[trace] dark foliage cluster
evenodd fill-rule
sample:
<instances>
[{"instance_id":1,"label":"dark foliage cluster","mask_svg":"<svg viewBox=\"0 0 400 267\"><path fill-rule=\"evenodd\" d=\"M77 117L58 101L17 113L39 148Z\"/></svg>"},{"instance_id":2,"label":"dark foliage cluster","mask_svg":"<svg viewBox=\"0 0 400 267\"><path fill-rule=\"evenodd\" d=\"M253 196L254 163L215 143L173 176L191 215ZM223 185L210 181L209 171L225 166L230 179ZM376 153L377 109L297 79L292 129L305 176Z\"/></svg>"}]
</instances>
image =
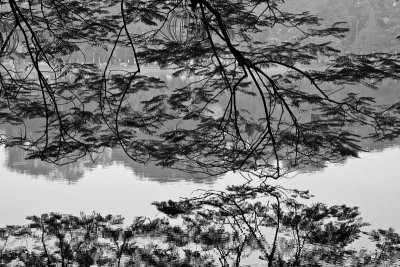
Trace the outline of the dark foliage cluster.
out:
<instances>
[{"instance_id":1,"label":"dark foliage cluster","mask_svg":"<svg viewBox=\"0 0 400 267\"><path fill-rule=\"evenodd\" d=\"M2 142L9 146L18 146L30 152L29 157L64 165L89 154L94 159L106 147L120 147L136 162L153 161L162 166L215 175L232 170L251 171L260 176L277 178L292 170L311 165L320 165L327 161L339 161L348 156L356 156L360 148L357 143L363 137L380 140L399 136L398 102L384 106L375 104L373 99L352 93L343 99L338 99L330 85L346 87L357 84L375 88L383 79L398 79L399 54L375 53L360 55L343 53L333 46L332 38L344 38L348 30L345 24L335 23L329 27L322 27L319 18L307 12L294 13L284 10L283 1L151 1L21 1L11 0L2 2L1 14L19 35L19 49L1 61L1 123L11 125L16 129L13 134L2 134ZM170 18L183 13L190 13L201 32L193 38L181 41L171 38ZM279 43L257 41L257 34L283 26L298 32L293 40ZM147 74L142 67L154 64L178 77L184 75L189 78L182 86L172 88L156 76ZM122 70L113 68L111 63L118 48L130 48L135 66ZM108 54L108 59L100 65L85 61L83 45L103 47ZM313 110L320 117L319 124L301 118L302 110ZM351 125L370 127L369 136L357 136L351 132ZM320 57L330 58L323 67L311 65ZM210 108L218 104L224 111L218 115ZM80 53L84 60L76 63L71 58ZM299 86L306 80L310 85L306 88ZM24 64L14 64L23 58ZM190 26L179 30L190 31Z\"/></svg>"},{"instance_id":2,"label":"dark foliage cluster","mask_svg":"<svg viewBox=\"0 0 400 267\"><path fill-rule=\"evenodd\" d=\"M393 229L365 232L362 228L368 225L362 221L357 207L350 207L343 205L328 206L322 203L308 204L304 202L310 197L309 192L303 192L264 185L255 189L246 185L229 187L227 192L210 191L193 198L176 202L172 201L155 203L158 209L170 217L150 220L142 217L135 218L132 224L123 224L123 218L119 216L102 216L98 214L76 216L53 213L27 217L31 224L23 226L9 226L0 229L0 266L183 266L252 266L256 264L271 266L341 266L396 266L400 260L400 236ZM352 247L352 242L362 237L368 237L376 245L376 249L371 251Z\"/></svg>"}]
</instances>

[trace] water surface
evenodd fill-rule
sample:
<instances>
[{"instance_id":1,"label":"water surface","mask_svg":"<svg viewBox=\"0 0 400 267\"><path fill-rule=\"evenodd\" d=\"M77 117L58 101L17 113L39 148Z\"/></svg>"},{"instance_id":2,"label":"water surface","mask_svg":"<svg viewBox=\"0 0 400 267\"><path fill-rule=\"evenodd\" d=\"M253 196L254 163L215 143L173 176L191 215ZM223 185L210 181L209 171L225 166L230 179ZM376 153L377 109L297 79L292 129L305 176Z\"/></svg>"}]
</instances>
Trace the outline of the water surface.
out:
<instances>
[{"instance_id":1,"label":"water surface","mask_svg":"<svg viewBox=\"0 0 400 267\"><path fill-rule=\"evenodd\" d=\"M25 216L51 212L58 212L78 215L81 211L88 213L95 211L104 214L122 214L128 223L134 216L148 216L152 218L157 215L156 209L150 205L152 201L158 201L188 196L197 189L222 189L227 185L242 182L241 176L230 172L224 176L211 178L193 177L187 174L153 166L143 166L116 160L111 157L106 161L100 157L100 163L89 166L78 162L75 167L70 165L59 167L38 161L23 161L23 151L1 147L0 152L0 182L1 186L0 203L0 225L26 223ZM400 157L400 148L397 146L379 151L360 154L360 158L352 158L341 164L332 164L325 168L311 173L301 173L292 178L280 180L279 184L291 188L309 190L316 196L311 202L322 202L329 205L342 204L359 207L365 221L370 222L374 228L386 228L391 226L400 229L400 215L397 211L397 205L400 201L400 165L397 161ZM160 177L146 176L160 173ZM15 157L15 153L21 153L21 157ZM66 167L75 171L66 172Z\"/></svg>"},{"instance_id":2,"label":"water surface","mask_svg":"<svg viewBox=\"0 0 400 267\"><path fill-rule=\"evenodd\" d=\"M149 204L154 201L173 199L190 195L195 189L221 189L230 184L240 183L243 179L237 174L229 173L221 177L209 177L195 176L176 170L164 169L153 164L143 165L134 162L119 150L106 149L94 163L89 158L64 166L56 166L36 160L25 160L26 153L16 148L8 148L0 147L0 225L25 223L25 216L52 212L78 214L82 211L88 213L95 211L102 213L121 214L129 221L136 216L156 217L157 211ZM309 190L315 195L314 202L322 202L330 205L342 204L359 206L365 221L370 222L374 228L386 228L390 226L400 230L400 214L395 211L400 200L400 164L398 164L400 157L399 141L375 142L365 139L359 144L362 148L373 152L360 154L360 158L353 158L339 164L330 164L325 168L317 171L305 170L293 178L280 180L278 183L288 187ZM373 97L381 104L390 104L399 100L399 84L395 81L386 81L377 91L364 87L352 87L337 91L335 95L341 99L350 91ZM176 88L187 82L182 79L170 77L165 73L161 78L167 81L169 87ZM312 110L300 114L302 121L310 121L312 117ZM352 131L361 135L367 135L363 128L353 128ZM222 112L222 106L214 105L215 116ZM250 99L243 99L248 104Z\"/></svg>"}]
</instances>

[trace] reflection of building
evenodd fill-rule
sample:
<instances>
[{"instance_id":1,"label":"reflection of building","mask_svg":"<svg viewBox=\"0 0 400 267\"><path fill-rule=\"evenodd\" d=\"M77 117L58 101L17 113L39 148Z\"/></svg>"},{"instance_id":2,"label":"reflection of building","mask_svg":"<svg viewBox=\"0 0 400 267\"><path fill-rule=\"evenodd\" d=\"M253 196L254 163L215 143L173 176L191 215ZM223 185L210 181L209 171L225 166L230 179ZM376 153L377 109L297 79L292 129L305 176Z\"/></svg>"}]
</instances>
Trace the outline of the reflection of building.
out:
<instances>
[{"instance_id":1,"label":"reflection of building","mask_svg":"<svg viewBox=\"0 0 400 267\"><path fill-rule=\"evenodd\" d=\"M30 160L26 160L26 152L21 149L13 147L15 148L7 148L1 153L6 153L6 159L4 164L7 168L11 170L19 173L23 173L29 175L33 177L38 177L42 176L50 180L64 180L70 183L76 183L79 179L83 177L86 168L90 168L90 166L85 166L85 163L79 162L62 166L58 166L43 162L38 159Z\"/></svg>"},{"instance_id":2,"label":"reflection of building","mask_svg":"<svg viewBox=\"0 0 400 267\"><path fill-rule=\"evenodd\" d=\"M40 159L26 160L26 152L20 148L5 148L1 153L6 153L5 166L9 169L16 172L26 174L35 177L44 177L50 180L66 181L70 183L76 183L84 176L85 172L100 166L107 167L114 165L121 165L130 170L140 179L152 180L162 183L185 181L195 183L213 183L217 177L212 178L186 173L182 171L159 167L152 163L144 165L133 161L121 150L113 149L106 149L94 163L87 157L70 164L59 166L38 160Z\"/></svg>"}]
</instances>

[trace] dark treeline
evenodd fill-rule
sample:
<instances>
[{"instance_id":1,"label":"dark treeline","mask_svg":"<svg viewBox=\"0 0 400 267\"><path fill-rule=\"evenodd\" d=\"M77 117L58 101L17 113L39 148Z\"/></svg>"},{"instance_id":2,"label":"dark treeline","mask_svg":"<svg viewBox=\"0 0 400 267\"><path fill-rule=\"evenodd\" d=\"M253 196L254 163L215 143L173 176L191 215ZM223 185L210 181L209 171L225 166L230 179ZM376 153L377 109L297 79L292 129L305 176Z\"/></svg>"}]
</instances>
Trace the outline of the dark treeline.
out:
<instances>
[{"instance_id":1,"label":"dark treeline","mask_svg":"<svg viewBox=\"0 0 400 267\"><path fill-rule=\"evenodd\" d=\"M400 262L400 235L391 228L365 231L367 223L363 222L357 207L349 207L345 205L328 206L322 203L307 204L303 202L311 197L309 193L264 185L258 186L256 195L253 187L246 185L229 187L227 192L211 191L177 202L173 201L154 203L160 211L169 216L151 220L143 217L135 218L131 224L126 224L121 216L102 216L98 214L76 216L53 213L26 217L30 224L9 226L0 229L0 266L161 266L219 266L228 267L250 266L262 264L275 267L317 266L397 266ZM364 244L369 242L368 248L353 246L353 242L362 237ZM244 201L245 194L249 194Z\"/></svg>"}]
</instances>

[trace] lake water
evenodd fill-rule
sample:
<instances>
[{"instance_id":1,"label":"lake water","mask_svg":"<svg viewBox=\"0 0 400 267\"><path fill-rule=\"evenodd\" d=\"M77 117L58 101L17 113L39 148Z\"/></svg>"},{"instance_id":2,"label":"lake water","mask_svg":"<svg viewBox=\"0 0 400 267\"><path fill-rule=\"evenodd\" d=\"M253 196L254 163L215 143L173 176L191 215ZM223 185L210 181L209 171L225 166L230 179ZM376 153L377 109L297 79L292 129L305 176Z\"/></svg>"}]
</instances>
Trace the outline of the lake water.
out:
<instances>
[{"instance_id":1,"label":"lake water","mask_svg":"<svg viewBox=\"0 0 400 267\"><path fill-rule=\"evenodd\" d=\"M0 226L27 223L25 216L53 212L65 213L77 215L81 212L90 213L94 211L103 214L119 214L126 218L127 224L136 216L146 216L152 218L159 215L156 209L150 204L154 201L159 201L188 196L197 189L224 189L227 185L240 183L244 180L239 174L229 173L223 176L210 178L194 177L186 173L158 167L150 164L145 166L133 162L120 150L106 150L94 164L89 159L63 166L56 166L36 160L25 161L26 153L16 148L0 147ZM376 143L364 139L360 145L371 153L360 153L360 158L351 158L340 164L332 164L322 169L314 171L305 171L289 179L283 179L277 182L285 187L308 190L315 196L312 202L322 202L329 205L344 204L351 206L358 206L365 221L371 223L371 228L384 228L393 227L400 232L400 215L397 211L397 206L400 201L400 148L398 140ZM357 87L350 90L376 98L378 103L389 103L399 99L399 85L394 81L389 81L382 86L379 91ZM311 112L301 114L304 120L310 120ZM362 129L354 129L355 133L364 134ZM214 106L214 112L218 113L220 107ZM342 98L347 91L338 92Z\"/></svg>"},{"instance_id":2,"label":"lake water","mask_svg":"<svg viewBox=\"0 0 400 267\"><path fill-rule=\"evenodd\" d=\"M183 173L166 170L153 166L143 166L134 164L124 159L122 152L107 151L107 157L100 157L98 164L87 164L80 162L73 165L58 167L35 160L31 161L23 161L24 152L16 149L0 147L0 225L25 224L25 216L36 215L48 212L58 212L78 215L81 211L88 213L95 211L104 214L122 214L129 223L133 217L141 215L153 218L158 213L150 202L189 196L195 189L223 189L226 185L242 182L241 176L231 173L215 178L195 178ZM360 154L360 158L349 159L344 163L331 165L321 170L310 173L301 173L292 178L279 181L281 185L291 188L309 190L315 195L314 202L322 202L328 204L345 204L359 207L365 221L370 222L374 228L386 228L391 226L400 230L400 214L396 212L400 197L400 146L394 146L380 151Z\"/></svg>"}]
</instances>

